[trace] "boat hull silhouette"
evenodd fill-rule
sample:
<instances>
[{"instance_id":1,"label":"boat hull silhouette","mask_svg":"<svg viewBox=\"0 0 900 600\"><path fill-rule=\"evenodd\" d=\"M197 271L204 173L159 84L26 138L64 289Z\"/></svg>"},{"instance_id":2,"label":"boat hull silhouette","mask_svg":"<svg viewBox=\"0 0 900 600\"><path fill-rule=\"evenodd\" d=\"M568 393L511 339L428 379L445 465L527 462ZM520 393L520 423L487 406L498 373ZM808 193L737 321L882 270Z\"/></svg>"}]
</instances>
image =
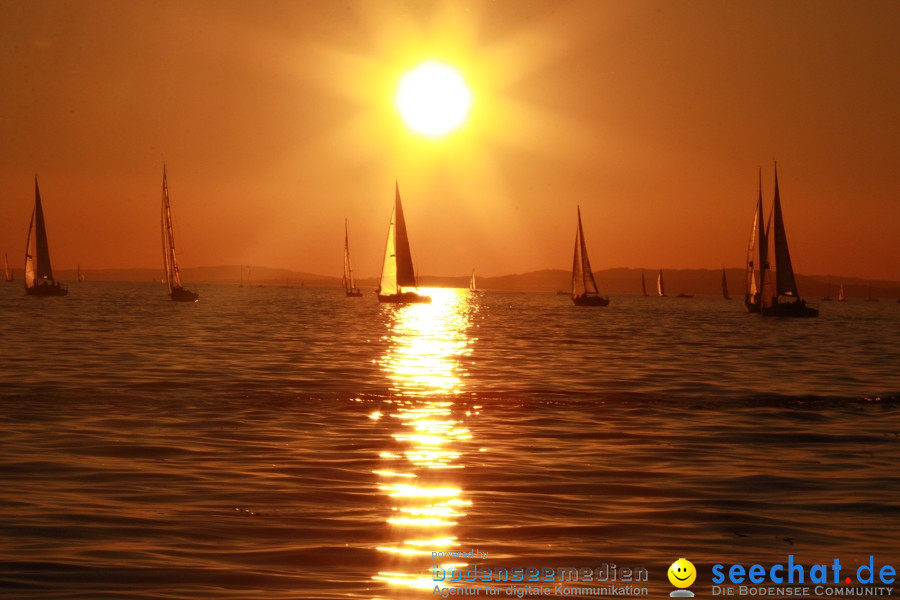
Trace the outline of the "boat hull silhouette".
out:
<instances>
[{"instance_id":1,"label":"boat hull silhouette","mask_svg":"<svg viewBox=\"0 0 900 600\"><path fill-rule=\"evenodd\" d=\"M573 297L573 301L576 306L609 306L609 299L605 297L586 295L582 295L580 296Z\"/></svg>"},{"instance_id":2,"label":"boat hull silhouette","mask_svg":"<svg viewBox=\"0 0 900 600\"><path fill-rule=\"evenodd\" d=\"M185 302L197 302L199 298L199 294L190 291L182 287L174 287L169 295L172 301Z\"/></svg>"},{"instance_id":3,"label":"boat hull silhouette","mask_svg":"<svg viewBox=\"0 0 900 600\"><path fill-rule=\"evenodd\" d=\"M793 302L775 302L770 306L761 308L761 312L763 316L778 317L810 318L819 317L819 310L808 306L805 301L799 299Z\"/></svg>"},{"instance_id":4,"label":"boat hull silhouette","mask_svg":"<svg viewBox=\"0 0 900 600\"><path fill-rule=\"evenodd\" d=\"M432 303L432 298L431 297L415 293L416 292L405 292L387 295L378 294L378 301L384 303Z\"/></svg>"},{"instance_id":5,"label":"boat hull silhouette","mask_svg":"<svg viewBox=\"0 0 900 600\"><path fill-rule=\"evenodd\" d=\"M68 292L68 288L61 287L58 283L56 284L41 283L30 288L26 288L26 294L30 296L43 297L52 297L67 296Z\"/></svg>"}]
</instances>

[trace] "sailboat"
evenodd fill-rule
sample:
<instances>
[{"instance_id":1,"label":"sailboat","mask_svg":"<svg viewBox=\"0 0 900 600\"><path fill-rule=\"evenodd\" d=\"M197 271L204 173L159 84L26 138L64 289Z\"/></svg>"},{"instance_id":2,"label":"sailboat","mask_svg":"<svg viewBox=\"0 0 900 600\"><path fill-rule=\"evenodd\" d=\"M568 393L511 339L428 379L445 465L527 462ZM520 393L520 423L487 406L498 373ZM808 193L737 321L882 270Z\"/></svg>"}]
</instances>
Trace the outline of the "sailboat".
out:
<instances>
[{"instance_id":1,"label":"sailboat","mask_svg":"<svg viewBox=\"0 0 900 600\"><path fill-rule=\"evenodd\" d=\"M658 275L657 282L657 291L659 297L666 297L665 289L664 284L662 270L660 270Z\"/></svg>"},{"instance_id":2,"label":"sailboat","mask_svg":"<svg viewBox=\"0 0 900 600\"><path fill-rule=\"evenodd\" d=\"M78 282L82 282L86 279L85 278L80 269L80 264L78 264L77 267L77 274L76 279Z\"/></svg>"},{"instance_id":3,"label":"sailboat","mask_svg":"<svg viewBox=\"0 0 900 600\"><path fill-rule=\"evenodd\" d=\"M13 282L13 274L9 267L8 256L5 252L5 282Z\"/></svg>"},{"instance_id":4,"label":"sailboat","mask_svg":"<svg viewBox=\"0 0 900 600\"><path fill-rule=\"evenodd\" d=\"M575 306L608 306L609 298L600 296L590 264L584 236L580 211L580 207L577 207L577 226L573 260L572 279L572 298Z\"/></svg>"},{"instance_id":5,"label":"sailboat","mask_svg":"<svg viewBox=\"0 0 900 600\"><path fill-rule=\"evenodd\" d=\"M362 292L354 284L350 257L349 246L348 226L347 219L345 219L345 233L344 256L343 286L344 288L346 297L362 297Z\"/></svg>"},{"instance_id":6,"label":"sailboat","mask_svg":"<svg viewBox=\"0 0 900 600\"><path fill-rule=\"evenodd\" d=\"M779 190L776 163L775 170L775 189L773 210L774 220L774 255L775 287L774 294L766 295L765 283L764 279L760 290L761 306L761 313L765 316L792 317L817 317L819 313L818 309L807 306L806 302L800 298L796 280L793 270L786 235L786 231L783 217ZM789 299L782 302L782 298Z\"/></svg>"},{"instance_id":7,"label":"sailboat","mask_svg":"<svg viewBox=\"0 0 900 600\"><path fill-rule=\"evenodd\" d=\"M26 294L40 297L53 296L66 296L68 292L67 288L63 288L53 277L51 265L45 224L37 177L35 175L35 203L26 241L24 283ZM34 239L32 245L32 232L34 232Z\"/></svg>"},{"instance_id":8,"label":"sailboat","mask_svg":"<svg viewBox=\"0 0 900 600\"><path fill-rule=\"evenodd\" d=\"M398 185L395 181L395 203L389 227L382 270L381 282L376 292L380 302L387 303L430 303L432 299L428 296L418 294L408 288L418 288L416 273L412 262L410 248Z\"/></svg>"},{"instance_id":9,"label":"sailboat","mask_svg":"<svg viewBox=\"0 0 900 600\"><path fill-rule=\"evenodd\" d=\"M475 270L473 267L471 275L469 289L470 293L477 293L481 292L476 285Z\"/></svg>"},{"instance_id":10,"label":"sailboat","mask_svg":"<svg viewBox=\"0 0 900 600\"><path fill-rule=\"evenodd\" d=\"M641 279L642 295L646 297L648 295L646 286L644 273L642 271L641 275Z\"/></svg>"},{"instance_id":11,"label":"sailboat","mask_svg":"<svg viewBox=\"0 0 900 600\"><path fill-rule=\"evenodd\" d=\"M838 295L838 302L846 302L846 297L845 299L843 283L842 280L840 283Z\"/></svg>"},{"instance_id":12,"label":"sailboat","mask_svg":"<svg viewBox=\"0 0 900 600\"><path fill-rule=\"evenodd\" d=\"M728 291L725 267L723 265L722 276L722 288L723 298L726 300L730 300L732 299L729 294Z\"/></svg>"},{"instance_id":13,"label":"sailboat","mask_svg":"<svg viewBox=\"0 0 900 600\"><path fill-rule=\"evenodd\" d=\"M198 302L199 295L184 288L182 282L176 259L174 236L172 220L172 213L169 198L165 165L164 164L162 202L162 240L167 287L170 297L173 301L192 302Z\"/></svg>"}]
</instances>

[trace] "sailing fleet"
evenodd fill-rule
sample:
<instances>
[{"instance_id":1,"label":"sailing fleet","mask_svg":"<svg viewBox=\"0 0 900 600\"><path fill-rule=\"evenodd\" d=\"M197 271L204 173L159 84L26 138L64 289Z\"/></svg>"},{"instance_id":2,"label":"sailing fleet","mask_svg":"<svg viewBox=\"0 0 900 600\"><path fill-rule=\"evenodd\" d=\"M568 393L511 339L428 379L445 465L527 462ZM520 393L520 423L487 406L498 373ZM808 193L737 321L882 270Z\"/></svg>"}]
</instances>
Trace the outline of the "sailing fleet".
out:
<instances>
[{"instance_id":1,"label":"sailing fleet","mask_svg":"<svg viewBox=\"0 0 900 600\"><path fill-rule=\"evenodd\" d=\"M776 164L774 182L774 199L767 219L764 218L761 169L759 176L758 194L747 251L745 305L748 311L764 316L809 318L819 316L819 311L801 298L792 265L781 202ZM399 182L395 182L395 198L387 233L380 282L376 292L379 302L393 304L430 303L432 298L419 292L418 277L413 265L410 243L400 195ZM26 294L40 297L68 295L68 289L55 280L52 272L46 225L38 182L35 175L35 200L26 240L24 283ZM197 302L200 295L185 288L177 265L172 211L165 164L163 166L161 221L163 258L166 285L171 300L179 302ZM577 223L572 267L571 298L576 306L609 306L609 297L601 295L589 260L580 207L576 207ZM349 226L345 218L344 245L344 262L342 286L347 297L362 297L362 292L355 283L350 255ZM667 297L663 272L659 270L657 278L657 293L659 297ZM722 298L731 300L724 266L721 281ZM6 253L4 259L5 282L14 281ZM478 293L473 267L469 287L471 293ZM644 272L640 275L642 296L648 296ZM839 285L838 302L845 301L843 281ZM85 281L78 264L76 281ZM679 293L677 297L692 298L689 294ZM823 300L831 300L830 292Z\"/></svg>"}]
</instances>

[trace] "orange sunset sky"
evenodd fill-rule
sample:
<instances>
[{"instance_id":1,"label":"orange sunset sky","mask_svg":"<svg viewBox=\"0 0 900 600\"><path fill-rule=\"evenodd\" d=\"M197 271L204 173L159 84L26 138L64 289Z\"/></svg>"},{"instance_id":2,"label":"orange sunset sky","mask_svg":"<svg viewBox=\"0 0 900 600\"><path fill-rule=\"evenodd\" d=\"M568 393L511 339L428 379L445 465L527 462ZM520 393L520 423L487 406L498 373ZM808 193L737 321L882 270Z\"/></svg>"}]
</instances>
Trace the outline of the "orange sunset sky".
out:
<instances>
[{"instance_id":1,"label":"orange sunset sky","mask_svg":"<svg viewBox=\"0 0 900 600\"><path fill-rule=\"evenodd\" d=\"M757 168L763 167L764 201L771 205L776 158L794 268L799 272L900 280L900 2L890 1L464 1L94 1L0 0L0 249L20 269L37 173L40 181L54 268L161 267L159 220L162 166L166 161L181 266L252 264L340 276L344 218L348 217L356 274L377 275L398 178L416 266L423 275L463 275L473 266L484 276L570 266L577 204L581 205L593 267L742 267L757 193ZM457 67L471 89L473 104L465 125L440 140L409 132L393 105L400 76L428 58Z\"/></svg>"}]
</instances>

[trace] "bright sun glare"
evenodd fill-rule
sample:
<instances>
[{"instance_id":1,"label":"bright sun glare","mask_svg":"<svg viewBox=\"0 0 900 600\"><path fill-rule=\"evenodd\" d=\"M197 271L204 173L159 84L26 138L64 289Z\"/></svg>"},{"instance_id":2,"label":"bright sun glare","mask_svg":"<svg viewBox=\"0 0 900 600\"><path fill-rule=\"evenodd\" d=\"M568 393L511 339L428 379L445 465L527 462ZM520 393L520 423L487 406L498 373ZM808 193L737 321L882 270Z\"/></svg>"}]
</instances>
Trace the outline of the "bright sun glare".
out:
<instances>
[{"instance_id":1,"label":"bright sun glare","mask_svg":"<svg viewBox=\"0 0 900 600\"><path fill-rule=\"evenodd\" d=\"M396 106L407 126L412 130L423 135L434 138L441 137L461 126L466 120L472 100L471 93L459 71L448 65L435 61L427 61L408 72L401 78L395 100Z\"/></svg>"}]
</instances>

